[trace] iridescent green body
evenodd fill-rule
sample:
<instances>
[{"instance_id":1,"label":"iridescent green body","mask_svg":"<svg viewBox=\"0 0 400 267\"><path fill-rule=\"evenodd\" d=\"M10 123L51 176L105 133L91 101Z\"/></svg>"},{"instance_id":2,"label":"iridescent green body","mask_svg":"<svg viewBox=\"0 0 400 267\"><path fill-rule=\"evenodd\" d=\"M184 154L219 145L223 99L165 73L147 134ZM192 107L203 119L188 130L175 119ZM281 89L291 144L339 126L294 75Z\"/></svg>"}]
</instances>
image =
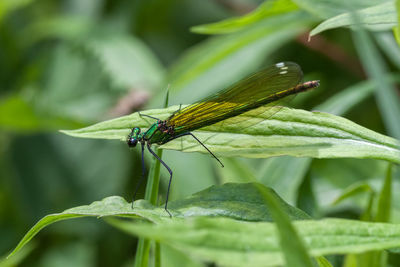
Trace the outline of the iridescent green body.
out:
<instances>
[{"instance_id":1,"label":"iridescent green body","mask_svg":"<svg viewBox=\"0 0 400 267\"><path fill-rule=\"evenodd\" d=\"M159 120L157 122L151 125L149 129L145 132L141 133L140 131L135 131L137 132L132 135L132 138L145 141L147 143L151 144L155 143L160 145L168 142L174 138L176 132L174 128L166 126L166 120L163 121ZM138 129L140 128L135 128Z\"/></svg>"}]
</instances>

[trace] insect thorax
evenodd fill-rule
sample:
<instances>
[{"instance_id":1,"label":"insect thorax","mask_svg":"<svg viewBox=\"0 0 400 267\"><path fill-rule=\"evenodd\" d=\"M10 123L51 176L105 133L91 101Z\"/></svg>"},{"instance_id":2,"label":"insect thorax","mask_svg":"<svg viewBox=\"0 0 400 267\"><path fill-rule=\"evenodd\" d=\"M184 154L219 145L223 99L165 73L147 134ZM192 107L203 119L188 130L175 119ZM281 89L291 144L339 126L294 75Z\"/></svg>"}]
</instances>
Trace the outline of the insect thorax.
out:
<instances>
[{"instance_id":1,"label":"insect thorax","mask_svg":"<svg viewBox=\"0 0 400 267\"><path fill-rule=\"evenodd\" d=\"M165 121L158 121L158 130L166 134L173 135L175 134L175 131L174 126L168 125L167 121L163 120Z\"/></svg>"},{"instance_id":2,"label":"insect thorax","mask_svg":"<svg viewBox=\"0 0 400 267\"><path fill-rule=\"evenodd\" d=\"M143 139L149 143L152 144L152 143L163 144L171 140L175 135L175 131L173 126L169 125L168 125L167 121L163 121L159 120L149 128L143 136Z\"/></svg>"}]
</instances>

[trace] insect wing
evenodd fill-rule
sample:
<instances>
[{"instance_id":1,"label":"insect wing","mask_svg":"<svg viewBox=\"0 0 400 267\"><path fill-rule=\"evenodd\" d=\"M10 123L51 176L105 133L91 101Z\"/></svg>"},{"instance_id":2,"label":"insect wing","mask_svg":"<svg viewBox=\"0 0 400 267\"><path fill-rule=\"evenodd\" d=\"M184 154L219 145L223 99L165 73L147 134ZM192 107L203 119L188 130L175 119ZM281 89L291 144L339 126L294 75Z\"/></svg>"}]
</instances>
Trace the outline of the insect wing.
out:
<instances>
[{"instance_id":1,"label":"insect wing","mask_svg":"<svg viewBox=\"0 0 400 267\"><path fill-rule=\"evenodd\" d=\"M279 93L294 87L302 81L303 75L301 69L296 63L288 62L281 62L266 68L246 78L219 92L196 103L186 107L176 112L167 120L169 125L174 126L177 133L190 131L213 124L267 104L274 105L274 103L280 102Z\"/></svg>"}]
</instances>

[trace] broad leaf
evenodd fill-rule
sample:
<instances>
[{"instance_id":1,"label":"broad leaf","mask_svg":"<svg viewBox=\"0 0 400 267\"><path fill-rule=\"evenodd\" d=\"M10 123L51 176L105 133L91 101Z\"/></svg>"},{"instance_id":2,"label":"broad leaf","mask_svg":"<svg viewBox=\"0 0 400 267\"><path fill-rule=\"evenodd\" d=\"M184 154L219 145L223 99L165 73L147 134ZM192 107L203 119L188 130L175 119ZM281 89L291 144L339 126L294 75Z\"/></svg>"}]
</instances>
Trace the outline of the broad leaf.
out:
<instances>
[{"instance_id":1,"label":"broad leaf","mask_svg":"<svg viewBox=\"0 0 400 267\"><path fill-rule=\"evenodd\" d=\"M239 156L257 158L261 158L284 155L288 155L300 157L331 158L341 158L345 157L382 159L398 163L400 162L400 146L396 140L369 130L346 119L326 113L315 112L277 107L280 111L271 117L263 112L267 108L263 107L256 110L251 111L234 118L235 123L230 123L230 119L195 131L195 135L212 151L221 156ZM62 131L66 134L77 137L90 138L118 139L124 141L132 127L147 127L154 121L150 121L146 118L140 118L138 112L130 115L103 122L81 129L69 131ZM161 148L179 150L187 152L207 152L192 137L184 137L164 144ZM164 109L148 110L146 114L162 119L166 118L173 112L179 109L178 105Z\"/></svg>"},{"instance_id":2,"label":"broad leaf","mask_svg":"<svg viewBox=\"0 0 400 267\"><path fill-rule=\"evenodd\" d=\"M169 202L169 210L173 216L171 219L163 207L156 207L143 200L135 201L133 207L122 198L117 196L108 197L100 201L96 201L89 205L72 208L61 213L51 214L44 217L34 226L33 226L20 242L10 256L17 252L31 240L40 230L49 225L58 221L84 217L93 217L116 216L123 217L142 218L155 223L164 223L168 221L179 221L185 218L196 216L223 216L246 221L272 221L268 207L265 203L263 197L253 184L226 184L221 186L213 186L188 198L183 200L173 201ZM271 189L266 188L278 204L280 209L284 211L292 220L300 219L302 220L311 218L307 214L287 204Z\"/></svg>"},{"instance_id":3,"label":"broad leaf","mask_svg":"<svg viewBox=\"0 0 400 267\"><path fill-rule=\"evenodd\" d=\"M170 210L177 210L173 214L177 216L184 217L204 215L209 216L222 216L249 221L272 221L269 209L265 202L264 197L252 183L241 184L228 183L221 186L212 186L186 199L174 201L169 204ZM300 219L306 219L310 218L307 214L289 205L283 200L271 189L266 188L278 204L279 208L284 211L289 218L293 220Z\"/></svg>"},{"instance_id":4,"label":"broad leaf","mask_svg":"<svg viewBox=\"0 0 400 267\"><path fill-rule=\"evenodd\" d=\"M193 256L194 257L227 266L276 266L284 263L281 249L278 242L276 224L268 222L244 222L226 218L214 218L203 217L187 220L173 220L159 225L118 221L114 220L109 222L131 234L156 240L163 244L167 244ZM335 254L360 253L372 250L377 250L400 247L400 224L372 223L340 219L326 219L319 221L298 221L292 222L296 230L304 240L311 255L316 257L324 255Z\"/></svg>"}]
</instances>

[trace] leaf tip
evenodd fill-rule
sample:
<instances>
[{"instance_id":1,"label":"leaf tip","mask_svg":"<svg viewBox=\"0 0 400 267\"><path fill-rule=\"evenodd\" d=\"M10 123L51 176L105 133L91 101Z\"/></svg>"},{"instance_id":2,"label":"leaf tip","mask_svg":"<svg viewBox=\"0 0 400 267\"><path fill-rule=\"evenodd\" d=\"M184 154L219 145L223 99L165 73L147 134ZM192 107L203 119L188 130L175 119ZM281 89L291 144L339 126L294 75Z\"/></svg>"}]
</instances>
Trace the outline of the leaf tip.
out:
<instances>
[{"instance_id":1,"label":"leaf tip","mask_svg":"<svg viewBox=\"0 0 400 267\"><path fill-rule=\"evenodd\" d=\"M74 136L74 130L58 130L58 132L69 136Z\"/></svg>"},{"instance_id":2,"label":"leaf tip","mask_svg":"<svg viewBox=\"0 0 400 267\"><path fill-rule=\"evenodd\" d=\"M190 32L200 34L205 34L204 28L203 25L197 25L199 26L194 26L190 27Z\"/></svg>"}]
</instances>

